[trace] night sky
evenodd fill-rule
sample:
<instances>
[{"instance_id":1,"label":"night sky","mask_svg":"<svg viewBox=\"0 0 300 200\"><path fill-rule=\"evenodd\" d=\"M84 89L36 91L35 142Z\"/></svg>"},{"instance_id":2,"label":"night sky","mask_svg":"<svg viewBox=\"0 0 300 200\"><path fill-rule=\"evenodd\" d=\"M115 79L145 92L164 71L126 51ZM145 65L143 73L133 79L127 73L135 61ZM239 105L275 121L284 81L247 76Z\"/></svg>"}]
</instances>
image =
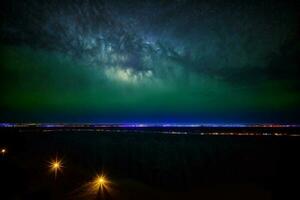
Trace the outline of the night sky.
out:
<instances>
[{"instance_id":1,"label":"night sky","mask_svg":"<svg viewBox=\"0 0 300 200\"><path fill-rule=\"evenodd\" d=\"M299 55L300 49L299 30L299 1L280 1L270 0L250 1L233 0L229 1L213 0L208 1L194 0L64 0L2 0L0 8L0 90L0 122L134 122L229 123L263 123L267 122L300 123L300 84Z\"/></svg>"}]
</instances>

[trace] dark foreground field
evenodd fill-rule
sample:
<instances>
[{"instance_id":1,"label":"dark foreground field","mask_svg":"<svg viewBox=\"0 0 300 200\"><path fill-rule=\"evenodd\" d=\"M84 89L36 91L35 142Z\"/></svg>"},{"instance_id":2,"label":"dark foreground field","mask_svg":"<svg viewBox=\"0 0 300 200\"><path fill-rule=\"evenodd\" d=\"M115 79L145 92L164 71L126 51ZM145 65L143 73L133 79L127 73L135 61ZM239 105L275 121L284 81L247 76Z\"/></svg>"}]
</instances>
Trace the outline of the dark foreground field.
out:
<instances>
[{"instance_id":1,"label":"dark foreground field","mask_svg":"<svg viewBox=\"0 0 300 200\"><path fill-rule=\"evenodd\" d=\"M295 199L294 195L298 195L300 165L298 163L299 157L300 141L299 137L249 136L217 136L185 135L126 133L121 133L70 132L22 132L18 129L1 129L0 140L0 148L5 147L7 151L1 155L0 170L1 180L0 199L26 199L30 200L65 199L177 199L234 199L274 199L278 197L285 199ZM91 190L88 184L98 173L103 173L110 182L104 190L96 192ZM57 174L56 180L53 173L49 171L49 161L56 157L63 160L63 170Z\"/></svg>"}]
</instances>

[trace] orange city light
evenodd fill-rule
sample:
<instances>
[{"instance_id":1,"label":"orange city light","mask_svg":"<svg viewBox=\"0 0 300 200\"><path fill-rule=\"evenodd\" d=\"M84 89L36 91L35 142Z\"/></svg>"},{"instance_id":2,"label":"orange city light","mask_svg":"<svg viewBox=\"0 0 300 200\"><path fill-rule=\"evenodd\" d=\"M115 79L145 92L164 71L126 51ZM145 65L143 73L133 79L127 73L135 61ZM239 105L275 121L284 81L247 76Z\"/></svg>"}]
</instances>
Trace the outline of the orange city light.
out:
<instances>
[{"instance_id":1,"label":"orange city light","mask_svg":"<svg viewBox=\"0 0 300 200\"><path fill-rule=\"evenodd\" d=\"M101 195L105 192L110 192L110 186L111 182L108 180L106 176L102 175L97 175L88 185L88 189L90 193L95 194L101 194Z\"/></svg>"},{"instance_id":2,"label":"orange city light","mask_svg":"<svg viewBox=\"0 0 300 200\"><path fill-rule=\"evenodd\" d=\"M6 152L6 149L4 148L3 149L2 147L1 152L3 156Z\"/></svg>"},{"instance_id":3,"label":"orange city light","mask_svg":"<svg viewBox=\"0 0 300 200\"><path fill-rule=\"evenodd\" d=\"M56 158L48 163L50 164L49 167L51 172L54 172L55 176L56 179L57 173L58 171L62 171L63 166L62 161L63 160L59 160Z\"/></svg>"},{"instance_id":4,"label":"orange city light","mask_svg":"<svg viewBox=\"0 0 300 200\"><path fill-rule=\"evenodd\" d=\"M81 187L84 195L91 198L86 198L89 199L110 199L114 192L114 190L112 186L115 185L107 176L101 173L102 174L96 174L96 176L92 178L92 179Z\"/></svg>"},{"instance_id":5,"label":"orange city light","mask_svg":"<svg viewBox=\"0 0 300 200\"><path fill-rule=\"evenodd\" d=\"M93 182L93 184L95 188L95 189L99 189L100 188L105 187L105 186L107 183L107 181L104 175L100 175L100 177L98 174L97 176Z\"/></svg>"}]
</instances>

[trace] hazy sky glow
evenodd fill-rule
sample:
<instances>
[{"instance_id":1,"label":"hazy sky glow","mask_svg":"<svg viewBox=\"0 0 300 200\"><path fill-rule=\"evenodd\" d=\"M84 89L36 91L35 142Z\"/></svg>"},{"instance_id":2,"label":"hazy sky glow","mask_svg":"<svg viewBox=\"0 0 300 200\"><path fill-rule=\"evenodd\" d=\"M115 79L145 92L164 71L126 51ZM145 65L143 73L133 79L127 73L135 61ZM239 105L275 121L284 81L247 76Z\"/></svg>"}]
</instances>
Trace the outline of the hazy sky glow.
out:
<instances>
[{"instance_id":1,"label":"hazy sky glow","mask_svg":"<svg viewBox=\"0 0 300 200\"><path fill-rule=\"evenodd\" d=\"M0 45L0 81L1 87L0 110L0 121L85 122L214 122L222 123L245 122L270 122L299 123L300 116L299 71L299 18L296 1L239 1L159 0L134 1L100 0L7 0L1 8Z\"/></svg>"}]
</instances>

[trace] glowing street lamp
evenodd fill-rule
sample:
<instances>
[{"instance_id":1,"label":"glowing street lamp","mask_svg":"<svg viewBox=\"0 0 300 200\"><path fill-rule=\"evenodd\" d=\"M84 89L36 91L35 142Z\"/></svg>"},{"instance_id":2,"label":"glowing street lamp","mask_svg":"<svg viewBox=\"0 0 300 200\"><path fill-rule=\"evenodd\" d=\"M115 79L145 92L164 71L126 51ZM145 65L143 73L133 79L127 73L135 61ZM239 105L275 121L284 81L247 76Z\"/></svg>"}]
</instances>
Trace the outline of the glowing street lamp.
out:
<instances>
[{"instance_id":1,"label":"glowing street lamp","mask_svg":"<svg viewBox=\"0 0 300 200\"><path fill-rule=\"evenodd\" d=\"M112 199L112 196L114 192L113 186L115 187L116 185L103 174L102 173L100 174L96 174L96 176L91 180L85 184L81 187L82 191L84 191L82 195L89 197L91 197L87 199L102 199L100 200L108 199Z\"/></svg>"},{"instance_id":2,"label":"glowing street lamp","mask_svg":"<svg viewBox=\"0 0 300 200\"><path fill-rule=\"evenodd\" d=\"M93 182L93 186L95 190L97 190L101 189L101 190L105 187L107 186L108 182L105 177L104 175L97 175Z\"/></svg>"},{"instance_id":3,"label":"glowing street lamp","mask_svg":"<svg viewBox=\"0 0 300 200\"><path fill-rule=\"evenodd\" d=\"M88 193L90 194L94 194L96 195L96 199L106 199L107 196L110 196L110 194L112 191L110 186L111 182L108 180L106 176L102 175L97 175L92 181L88 183Z\"/></svg>"},{"instance_id":4,"label":"glowing street lamp","mask_svg":"<svg viewBox=\"0 0 300 200\"><path fill-rule=\"evenodd\" d=\"M5 148L2 148L1 151L2 156L4 156L6 153L7 152Z\"/></svg>"},{"instance_id":5,"label":"glowing street lamp","mask_svg":"<svg viewBox=\"0 0 300 200\"><path fill-rule=\"evenodd\" d=\"M63 165L62 160L58 160L56 157L55 159L49 162L49 167L51 172L54 172L55 178L56 178L58 171L62 171Z\"/></svg>"},{"instance_id":6,"label":"glowing street lamp","mask_svg":"<svg viewBox=\"0 0 300 200\"><path fill-rule=\"evenodd\" d=\"M97 182L97 184L102 185L103 185L105 181L104 177L100 177L96 180Z\"/></svg>"}]
</instances>

